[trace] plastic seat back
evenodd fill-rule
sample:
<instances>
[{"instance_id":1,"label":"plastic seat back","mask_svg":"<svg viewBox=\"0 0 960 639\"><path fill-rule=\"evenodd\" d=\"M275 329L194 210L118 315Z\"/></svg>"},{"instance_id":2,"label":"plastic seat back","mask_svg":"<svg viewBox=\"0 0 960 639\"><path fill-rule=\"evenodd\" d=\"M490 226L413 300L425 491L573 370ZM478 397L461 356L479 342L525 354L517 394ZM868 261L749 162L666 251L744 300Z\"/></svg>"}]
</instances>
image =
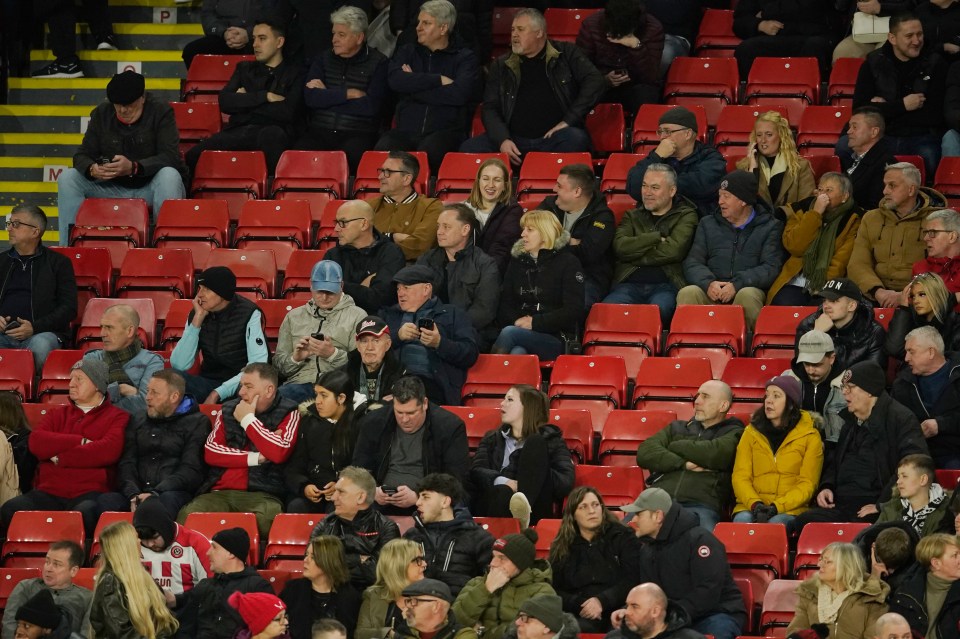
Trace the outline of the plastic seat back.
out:
<instances>
[{"instance_id":1,"label":"plastic seat back","mask_svg":"<svg viewBox=\"0 0 960 639\"><path fill-rule=\"evenodd\" d=\"M264 317L264 333L267 340L268 347L271 353L276 351L280 328L283 321L292 310L302 304L296 301L281 299L261 299L256 302Z\"/></svg>"},{"instance_id":2,"label":"plastic seat back","mask_svg":"<svg viewBox=\"0 0 960 639\"><path fill-rule=\"evenodd\" d=\"M800 156L809 162L816 181L818 182L825 173L830 172L841 173L841 166L839 158L835 155L811 155L805 154Z\"/></svg>"},{"instance_id":3,"label":"plastic seat back","mask_svg":"<svg viewBox=\"0 0 960 639\"><path fill-rule=\"evenodd\" d=\"M600 103L588 112L585 121L587 131L590 136L595 154L619 153L624 150L626 128L624 107L620 104Z\"/></svg>"},{"instance_id":4,"label":"plastic seat back","mask_svg":"<svg viewBox=\"0 0 960 639\"><path fill-rule=\"evenodd\" d=\"M671 422L677 419L676 412L664 410L621 410L610 413L602 431L597 457L597 462L604 465L632 467L637 465L637 448L647 439L659 432Z\"/></svg>"},{"instance_id":5,"label":"plastic seat back","mask_svg":"<svg viewBox=\"0 0 960 639\"><path fill-rule=\"evenodd\" d=\"M769 584L762 600L762 609L760 619L760 631L767 637L786 637L786 631L796 612L798 601L796 590L801 581L788 579L776 579Z\"/></svg>"},{"instance_id":6,"label":"plastic seat back","mask_svg":"<svg viewBox=\"0 0 960 639\"><path fill-rule=\"evenodd\" d=\"M36 393L37 401L46 404L54 403L59 404L68 404L68 388L70 372L74 364L83 358L84 351L77 349L56 349L50 353L44 363Z\"/></svg>"},{"instance_id":7,"label":"plastic seat back","mask_svg":"<svg viewBox=\"0 0 960 639\"><path fill-rule=\"evenodd\" d=\"M533 527L539 536L535 544L535 551L537 559L547 559L549 556L549 551L552 543L558 534L562 519L543 518L539 520ZM584 633L580 633L580 638L584 637Z\"/></svg>"},{"instance_id":8,"label":"plastic seat back","mask_svg":"<svg viewBox=\"0 0 960 639\"><path fill-rule=\"evenodd\" d=\"M190 102L201 101L217 103L220 90L227 84L239 62L244 61L255 60L253 55L198 55L193 58L184 84L182 97L184 102Z\"/></svg>"},{"instance_id":9,"label":"plastic seat back","mask_svg":"<svg viewBox=\"0 0 960 639\"><path fill-rule=\"evenodd\" d=\"M244 202L251 199L263 199L267 177L267 171L265 157L263 151L202 151L195 170L190 193L192 198L205 199L221 199L227 201L232 223L237 221Z\"/></svg>"},{"instance_id":10,"label":"plastic seat back","mask_svg":"<svg viewBox=\"0 0 960 639\"><path fill-rule=\"evenodd\" d=\"M343 151L302 151L288 150L282 154L277 166L272 187L272 198L279 200L293 199L309 201L311 210L322 211L327 202L346 197L349 171L346 155Z\"/></svg>"},{"instance_id":11,"label":"plastic seat back","mask_svg":"<svg viewBox=\"0 0 960 639\"><path fill-rule=\"evenodd\" d=\"M127 512L105 511L101 514L96 525L89 555L90 559L90 563L95 564L99 560L101 553L101 546L100 539L104 528L119 521L124 521L133 524L133 512Z\"/></svg>"},{"instance_id":12,"label":"plastic seat back","mask_svg":"<svg viewBox=\"0 0 960 639\"><path fill-rule=\"evenodd\" d=\"M585 409L569 408L554 408L549 410L549 422L559 428L570 451L572 459L575 464L592 463L594 459L593 443L594 435L594 428L591 413Z\"/></svg>"},{"instance_id":13,"label":"plastic seat back","mask_svg":"<svg viewBox=\"0 0 960 639\"><path fill-rule=\"evenodd\" d=\"M287 263L280 295L283 299L305 301L311 299L311 275L313 267L322 260L326 250L298 250L293 252L288 263Z\"/></svg>"},{"instance_id":14,"label":"plastic seat back","mask_svg":"<svg viewBox=\"0 0 960 639\"><path fill-rule=\"evenodd\" d=\"M942 157L937 169L934 180L934 188L946 197L952 206L956 206L960 205L960 157Z\"/></svg>"},{"instance_id":15,"label":"plastic seat back","mask_svg":"<svg viewBox=\"0 0 960 639\"><path fill-rule=\"evenodd\" d=\"M658 307L654 305L620 304L607 304L599 303L592 306L586 321L582 343L584 354L618 356L623 358L629 378L634 379L642 362L646 357L656 355L660 351L661 319Z\"/></svg>"},{"instance_id":16,"label":"plastic seat back","mask_svg":"<svg viewBox=\"0 0 960 639\"><path fill-rule=\"evenodd\" d=\"M18 396L21 402L29 402L33 400L33 384L35 372L35 366L32 351L25 349L0 349L0 391L13 392Z\"/></svg>"},{"instance_id":17,"label":"plastic seat back","mask_svg":"<svg viewBox=\"0 0 960 639\"><path fill-rule=\"evenodd\" d=\"M679 305L674 315L664 349L664 354L673 357L706 357L711 361L714 377L719 378L724 367L729 360L744 353L746 326L742 307L734 305Z\"/></svg>"},{"instance_id":18,"label":"plastic seat back","mask_svg":"<svg viewBox=\"0 0 960 639\"><path fill-rule=\"evenodd\" d=\"M769 583L776 579L784 578L788 573L788 550L786 530L784 524L756 524L721 522L714 528L714 534L726 549L727 559L734 577L742 577L750 580L755 597L762 598L766 592Z\"/></svg>"},{"instance_id":19,"label":"plastic seat back","mask_svg":"<svg viewBox=\"0 0 960 639\"><path fill-rule=\"evenodd\" d=\"M644 155L631 153L613 153L606 159L600 184L600 191L605 197L607 203L611 210L615 208L625 211L637 206L636 200L626 192L626 186L627 174L637 163L644 159ZM623 216L622 211L617 217L618 225Z\"/></svg>"},{"instance_id":20,"label":"plastic seat back","mask_svg":"<svg viewBox=\"0 0 960 639\"><path fill-rule=\"evenodd\" d=\"M539 204L544 198L553 193L553 189L560 171L563 167L572 164L584 164L592 167L592 158L589 153L558 153L530 152L525 157L521 166L517 186L517 200L524 209L530 209Z\"/></svg>"},{"instance_id":21,"label":"plastic seat back","mask_svg":"<svg viewBox=\"0 0 960 639\"><path fill-rule=\"evenodd\" d=\"M621 357L576 355L562 355L557 358L553 367L548 395L551 408L585 408L591 412L595 429L600 430L609 412L623 407L625 402L627 379L624 361Z\"/></svg>"},{"instance_id":22,"label":"plastic seat back","mask_svg":"<svg viewBox=\"0 0 960 639\"><path fill-rule=\"evenodd\" d=\"M508 174L511 170L511 164L508 157L505 153L447 153L444 157L438 171L434 196L444 202L458 202L466 200L469 196L482 164L489 159L499 159L507 166Z\"/></svg>"},{"instance_id":23,"label":"plastic seat back","mask_svg":"<svg viewBox=\"0 0 960 639\"><path fill-rule=\"evenodd\" d=\"M598 8L560 8L550 7L545 10L544 15L547 26L547 32L551 39L573 43L576 39L584 19L598 11Z\"/></svg>"},{"instance_id":24,"label":"plastic seat back","mask_svg":"<svg viewBox=\"0 0 960 639\"><path fill-rule=\"evenodd\" d=\"M693 401L701 383L713 378L712 368L709 360L705 358L653 357L644 360L638 373L632 402L635 409L673 410L679 419L690 419L693 414Z\"/></svg>"},{"instance_id":25,"label":"plastic seat back","mask_svg":"<svg viewBox=\"0 0 960 639\"><path fill-rule=\"evenodd\" d=\"M227 247L230 222L230 212L226 200L205 199L166 200L161 207L155 227L153 245L158 248L181 248L190 250L193 254L196 266L205 263L212 249Z\"/></svg>"},{"instance_id":26,"label":"plastic seat back","mask_svg":"<svg viewBox=\"0 0 960 639\"><path fill-rule=\"evenodd\" d=\"M222 126L222 118L218 104L210 102L202 102L196 101L191 103L181 102L169 102L173 110L180 138L179 148L182 156L197 143L219 132Z\"/></svg>"},{"instance_id":27,"label":"plastic seat back","mask_svg":"<svg viewBox=\"0 0 960 639\"><path fill-rule=\"evenodd\" d=\"M504 7L496 6L493 8L492 21L492 37L493 41L492 56L494 59L502 54L510 52L512 22L515 14L522 7ZM481 61L484 65L487 61Z\"/></svg>"},{"instance_id":28,"label":"plastic seat back","mask_svg":"<svg viewBox=\"0 0 960 639\"><path fill-rule=\"evenodd\" d=\"M149 213L146 200L135 198L86 198L78 210L75 224L70 231L70 246L100 246L110 250L112 270L118 271L121 265L126 251L132 248L148 246L147 242L149 221Z\"/></svg>"},{"instance_id":29,"label":"plastic seat back","mask_svg":"<svg viewBox=\"0 0 960 639\"><path fill-rule=\"evenodd\" d=\"M194 279L194 260L192 251L179 248L143 248L129 250L123 260L115 287L115 297L120 298L147 298L153 300L157 320L164 322L170 305L174 299L189 299L193 297Z\"/></svg>"},{"instance_id":30,"label":"plastic seat back","mask_svg":"<svg viewBox=\"0 0 960 639\"><path fill-rule=\"evenodd\" d=\"M865 523L853 522L837 523L813 522L803 527L797 542L797 549L793 564L792 573L796 579L803 580L813 576L819 569L818 560L824 548L831 543L838 542L851 543L862 530L869 526Z\"/></svg>"},{"instance_id":31,"label":"plastic seat back","mask_svg":"<svg viewBox=\"0 0 960 639\"><path fill-rule=\"evenodd\" d=\"M490 406L499 407L504 395L510 387L516 384L527 384L539 389L541 384L541 372L538 358L534 355L493 355L481 354L467 373L466 381L462 389L462 402L464 406Z\"/></svg>"},{"instance_id":32,"label":"plastic seat back","mask_svg":"<svg viewBox=\"0 0 960 639\"><path fill-rule=\"evenodd\" d=\"M277 515L271 526L264 553L264 568L271 570L294 571L303 569L304 556L310 541L312 531L325 515L319 514L282 513Z\"/></svg>"},{"instance_id":33,"label":"plastic seat back","mask_svg":"<svg viewBox=\"0 0 960 639\"><path fill-rule=\"evenodd\" d=\"M0 609L5 608L9 598L17 584L26 579L41 578L41 568L37 567L33 567L9 568L5 567L0 569Z\"/></svg>"},{"instance_id":34,"label":"plastic seat back","mask_svg":"<svg viewBox=\"0 0 960 639\"><path fill-rule=\"evenodd\" d=\"M704 57L733 57L735 49L742 40L733 33L733 10L709 9L704 10L694 47L695 56Z\"/></svg>"},{"instance_id":35,"label":"plastic seat back","mask_svg":"<svg viewBox=\"0 0 960 639\"><path fill-rule=\"evenodd\" d=\"M730 412L745 411L751 411L759 407L763 402L767 382L774 377L778 376L786 369L790 369L790 363L781 358L757 358L742 357L729 360L726 365L720 378L730 386L733 392L734 400Z\"/></svg>"},{"instance_id":36,"label":"plastic seat back","mask_svg":"<svg viewBox=\"0 0 960 639\"><path fill-rule=\"evenodd\" d=\"M49 545L55 541L64 540L74 541L83 547L85 538L82 517L78 511L17 511L12 517L2 549L2 566L6 568L43 568Z\"/></svg>"},{"instance_id":37,"label":"plastic seat back","mask_svg":"<svg viewBox=\"0 0 960 639\"><path fill-rule=\"evenodd\" d=\"M89 300L95 297L107 297L111 294L112 264L112 257L108 248L88 246L64 247L55 246L49 249L68 257L71 261L77 286L77 314L70 324L77 324Z\"/></svg>"},{"instance_id":38,"label":"plastic seat back","mask_svg":"<svg viewBox=\"0 0 960 639\"><path fill-rule=\"evenodd\" d=\"M740 80L736 60L732 58L701 58L677 57L671 64L666 80L663 93L665 103L671 105L681 105L689 108L701 105L705 109L707 124L715 127L721 111L726 105L737 104Z\"/></svg>"},{"instance_id":39,"label":"plastic seat back","mask_svg":"<svg viewBox=\"0 0 960 639\"><path fill-rule=\"evenodd\" d=\"M788 119L796 126L807 106L819 104L820 88L820 74L817 59L810 57L760 57L755 59L749 73L743 99L745 104L756 105L785 105L789 113Z\"/></svg>"},{"instance_id":40,"label":"plastic seat back","mask_svg":"<svg viewBox=\"0 0 960 639\"><path fill-rule=\"evenodd\" d=\"M273 250L219 249L214 249L210 254L206 263L203 268L207 269L213 266L226 266L235 274L237 282L237 292L255 301L262 299L275 297L277 273L277 263Z\"/></svg>"},{"instance_id":41,"label":"plastic seat back","mask_svg":"<svg viewBox=\"0 0 960 639\"><path fill-rule=\"evenodd\" d=\"M471 454L475 453L483 437L487 432L499 428L502 422L500 408L491 406L444 406L443 408L458 416L465 424L469 450Z\"/></svg>"},{"instance_id":42,"label":"plastic seat back","mask_svg":"<svg viewBox=\"0 0 960 639\"><path fill-rule=\"evenodd\" d=\"M173 300L170 305L161 331L157 345L158 349L172 349L183 334L189 314L192 310L192 299L183 299L181 300Z\"/></svg>"},{"instance_id":43,"label":"plastic seat back","mask_svg":"<svg viewBox=\"0 0 960 639\"><path fill-rule=\"evenodd\" d=\"M485 530L490 533L494 539L498 539L508 534L515 534L520 532L520 524L519 520L511 517L475 517L474 521Z\"/></svg>"},{"instance_id":44,"label":"plastic seat back","mask_svg":"<svg viewBox=\"0 0 960 639\"><path fill-rule=\"evenodd\" d=\"M643 104L638 110L634 119L631 146L633 153L645 156L660 144L660 137L657 131L659 127L659 120L663 113L673 108L673 105L653 104ZM704 144L707 140L708 124L706 110L702 105L685 105L695 115L698 127L697 139Z\"/></svg>"},{"instance_id":45,"label":"plastic seat back","mask_svg":"<svg viewBox=\"0 0 960 639\"><path fill-rule=\"evenodd\" d=\"M292 254L296 251L310 247L311 216L309 203L304 200L287 200L283 201L265 200L250 200L243 204L238 225L234 235L234 247L240 249L256 249L273 250L279 270L284 271Z\"/></svg>"},{"instance_id":46,"label":"plastic seat back","mask_svg":"<svg viewBox=\"0 0 960 639\"><path fill-rule=\"evenodd\" d=\"M839 137L844 133L851 114L851 108L843 106L810 106L805 109L799 122L799 127L797 137L797 150L804 156L818 155L833 156L836 143Z\"/></svg>"},{"instance_id":47,"label":"plastic seat back","mask_svg":"<svg viewBox=\"0 0 960 639\"><path fill-rule=\"evenodd\" d=\"M613 509L633 502L645 487L643 472L639 467L596 466L590 465L576 465L575 470L575 486L591 486L597 489L603 497L604 502L607 507Z\"/></svg>"},{"instance_id":48,"label":"plastic seat back","mask_svg":"<svg viewBox=\"0 0 960 639\"><path fill-rule=\"evenodd\" d=\"M855 86L860 67L864 63L864 58L839 58L834 62L829 79L827 93L827 100L830 105L852 107Z\"/></svg>"},{"instance_id":49,"label":"plastic seat back","mask_svg":"<svg viewBox=\"0 0 960 639\"><path fill-rule=\"evenodd\" d=\"M764 306L760 312L755 326L752 347L752 357L759 357L768 358L772 357L792 359L795 348L797 327L802 320L816 311L818 307L772 306Z\"/></svg>"}]
</instances>

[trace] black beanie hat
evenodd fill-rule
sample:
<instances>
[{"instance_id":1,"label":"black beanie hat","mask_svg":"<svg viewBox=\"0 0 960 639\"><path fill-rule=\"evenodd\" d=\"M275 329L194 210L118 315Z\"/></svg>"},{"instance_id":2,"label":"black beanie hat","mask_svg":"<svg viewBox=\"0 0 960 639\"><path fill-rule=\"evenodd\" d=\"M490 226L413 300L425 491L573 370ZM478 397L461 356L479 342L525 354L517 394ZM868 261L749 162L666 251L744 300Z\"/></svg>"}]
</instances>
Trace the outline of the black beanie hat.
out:
<instances>
[{"instance_id":1,"label":"black beanie hat","mask_svg":"<svg viewBox=\"0 0 960 639\"><path fill-rule=\"evenodd\" d=\"M106 90L108 100L113 104L122 105L129 105L144 95L145 89L145 79L143 75L129 69L125 71L114 75L107 85Z\"/></svg>"},{"instance_id":2,"label":"black beanie hat","mask_svg":"<svg viewBox=\"0 0 960 639\"><path fill-rule=\"evenodd\" d=\"M33 625L48 629L56 629L60 624L62 614L60 608L56 604L50 591L44 588L18 608L15 614L15 621L25 621Z\"/></svg>"},{"instance_id":3,"label":"black beanie hat","mask_svg":"<svg viewBox=\"0 0 960 639\"><path fill-rule=\"evenodd\" d=\"M172 544L176 535L176 527L174 519L159 498L151 497L144 501L137 507L133 517L133 524L137 531L139 536L141 528L151 529L162 536L166 548Z\"/></svg>"},{"instance_id":4,"label":"black beanie hat","mask_svg":"<svg viewBox=\"0 0 960 639\"><path fill-rule=\"evenodd\" d=\"M558 595L552 594L541 594L528 599L520 605L519 612L525 613L541 622L550 630L555 633L559 633L564 626L564 621L563 600Z\"/></svg>"},{"instance_id":5,"label":"black beanie hat","mask_svg":"<svg viewBox=\"0 0 960 639\"><path fill-rule=\"evenodd\" d=\"M538 538L537 534L532 528L528 528L519 533L509 534L495 541L492 549L505 555L521 572L531 567L536 559L535 544Z\"/></svg>"},{"instance_id":6,"label":"black beanie hat","mask_svg":"<svg viewBox=\"0 0 960 639\"><path fill-rule=\"evenodd\" d=\"M727 191L747 204L752 206L757 202L758 198L759 183L757 177L751 172L740 170L736 170L727 174L721 182L719 188Z\"/></svg>"},{"instance_id":7,"label":"black beanie hat","mask_svg":"<svg viewBox=\"0 0 960 639\"><path fill-rule=\"evenodd\" d=\"M248 533L242 528L236 527L234 528L224 529L213 535L212 540L232 554L238 559L247 564L250 547L250 538Z\"/></svg>"},{"instance_id":8,"label":"black beanie hat","mask_svg":"<svg viewBox=\"0 0 960 639\"><path fill-rule=\"evenodd\" d=\"M848 370L844 372L841 380L843 384L852 384L862 389L871 395L877 397L885 390L886 382L886 376L884 370L876 363L869 361L863 361L852 365Z\"/></svg>"},{"instance_id":9,"label":"black beanie hat","mask_svg":"<svg viewBox=\"0 0 960 639\"><path fill-rule=\"evenodd\" d=\"M658 121L658 125L669 124L673 124L688 128L698 134L698 125L695 114L686 108L681 106L676 106L664 112L660 117Z\"/></svg>"},{"instance_id":10,"label":"black beanie hat","mask_svg":"<svg viewBox=\"0 0 960 639\"><path fill-rule=\"evenodd\" d=\"M205 269L197 280L197 285L202 285L209 289L225 300L233 300L236 290L236 278L233 272L228 268L224 266L216 266Z\"/></svg>"}]
</instances>

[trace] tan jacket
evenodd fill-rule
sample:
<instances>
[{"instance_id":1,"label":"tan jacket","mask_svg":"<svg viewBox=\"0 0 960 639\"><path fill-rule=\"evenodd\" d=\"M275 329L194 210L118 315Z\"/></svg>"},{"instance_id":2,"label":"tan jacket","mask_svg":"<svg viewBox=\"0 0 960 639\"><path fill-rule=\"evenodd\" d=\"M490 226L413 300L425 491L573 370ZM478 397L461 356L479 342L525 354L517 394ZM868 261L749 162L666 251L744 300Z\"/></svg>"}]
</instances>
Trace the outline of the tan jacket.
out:
<instances>
[{"instance_id":1,"label":"tan jacket","mask_svg":"<svg viewBox=\"0 0 960 639\"><path fill-rule=\"evenodd\" d=\"M399 203L388 202L381 196L366 200L375 211L374 222L375 229L383 234L401 233L410 234L408 238L395 242L402 250L408 263L414 261L429 249L437 245L436 235L439 215L442 210L442 204L440 200L419 195L416 198Z\"/></svg>"},{"instance_id":2,"label":"tan jacket","mask_svg":"<svg viewBox=\"0 0 960 639\"><path fill-rule=\"evenodd\" d=\"M768 184L759 170L754 172L758 176L759 187L758 196L774 208L793 202L803 200L812 194L816 186L816 180L811 166L808 160L800 157L799 171L796 175L788 171L784 173L777 201L773 203ZM749 166L748 158L746 157L737 162L736 168L747 171Z\"/></svg>"},{"instance_id":3,"label":"tan jacket","mask_svg":"<svg viewBox=\"0 0 960 639\"><path fill-rule=\"evenodd\" d=\"M0 437L0 505L11 499L20 495L18 469L15 462L12 447L8 440L4 437Z\"/></svg>"},{"instance_id":4,"label":"tan jacket","mask_svg":"<svg viewBox=\"0 0 960 639\"><path fill-rule=\"evenodd\" d=\"M877 579L870 579L857 591L848 596L841 606L835 622L828 624L830 639L874 639L876 620L888 610L886 600L890 590L889 585ZM820 623L818 612L818 593L820 582L817 575L798 584L797 590L798 600L795 616L785 631L787 635L797 630L810 628L812 624Z\"/></svg>"}]
</instances>

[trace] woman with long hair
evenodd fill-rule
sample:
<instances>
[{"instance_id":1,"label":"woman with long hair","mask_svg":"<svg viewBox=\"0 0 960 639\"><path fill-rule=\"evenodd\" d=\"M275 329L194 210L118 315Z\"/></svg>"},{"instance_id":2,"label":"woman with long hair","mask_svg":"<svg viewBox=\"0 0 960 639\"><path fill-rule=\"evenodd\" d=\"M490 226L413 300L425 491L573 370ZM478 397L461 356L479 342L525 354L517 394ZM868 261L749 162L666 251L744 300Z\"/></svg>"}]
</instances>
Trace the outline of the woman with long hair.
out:
<instances>
[{"instance_id":1,"label":"woman with long hair","mask_svg":"<svg viewBox=\"0 0 960 639\"><path fill-rule=\"evenodd\" d=\"M29 490L32 483L32 476L36 468L37 461L27 448L30 428L19 397L14 392L0 392L0 429L5 437L0 442L0 504Z\"/></svg>"},{"instance_id":2,"label":"woman with long hair","mask_svg":"<svg viewBox=\"0 0 960 639\"><path fill-rule=\"evenodd\" d=\"M355 400L354 384L345 369L336 369L322 373L318 378L314 387L315 395L314 402L301 411L300 435L290 460L286 465L285 478L288 489L294 496L287 503L287 512L298 513L320 513L332 510L331 500L339 471L350 465L358 435L355 419L355 401L363 401L362 395Z\"/></svg>"},{"instance_id":3,"label":"woman with long hair","mask_svg":"<svg viewBox=\"0 0 960 639\"><path fill-rule=\"evenodd\" d=\"M351 584L343 545L339 538L328 535L312 537L306 551L303 564L303 578L288 581L280 596L287 607L291 638L296 639L310 639L313 623L320 619L333 618L341 622L348 630L348 636L352 636L360 608L361 596Z\"/></svg>"},{"instance_id":4,"label":"woman with long hair","mask_svg":"<svg viewBox=\"0 0 960 639\"><path fill-rule=\"evenodd\" d=\"M954 353L960 351L960 317L954 309L956 298L949 290L940 275L930 272L916 274L901 295L900 306L891 319L887 333L885 347L888 354L901 360L905 357L905 336L914 329L924 326L933 326L943 338L946 353Z\"/></svg>"},{"instance_id":5,"label":"woman with long hair","mask_svg":"<svg viewBox=\"0 0 960 639\"><path fill-rule=\"evenodd\" d=\"M763 405L755 411L738 444L732 476L732 483L737 502L734 511L733 522L779 523L787 524L797 515L804 512L818 485L823 462L823 442L809 412L800 409L801 387L798 379L789 375L781 375L772 379L767 383Z\"/></svg>"},{"instance_id":6,"label":"woman with long hair","mask_svg":"<svg viewBox=\"0 0 960 639\"><path fill-rule=\"evenodd\" d=\"M776 111L767 111L758 117L749 138L746 157L737 162L736 168L756 173L759 183L759 197L775 208L807 198L813 193L816 183L812 168L808 160L799 156L788 119Z\"/></svg>"},{"instance_id":7,"label":"woman with long hair","mask_svg":"<svg viewBox=\"0 0 960 639\"><path fill-rule=\"evenodd\" d=\"M482 439L472 462L470 474L475 489L474 502L477 512L486 516L519 518L523 529L542 518L551 516L555 502L559 502L573 488L574 470L569 451L559 428L549 423L549 411L546 395L529 385L519 384L509 388L501 404L502 427L487 432Z\"/></svg>"},{"instance_id":8,"label":"woman with long hair","mask_svg":"<svg viewBox=\"0 0 960 639\"><path fill-rule=\"evenodd\" d=\"M564 610L576 617L581 632L590 633L608 632L610 628L610 614L622 606L629 590L637 581L638 567L632 562L639 554L639 542L633 531L621 523L620 519L607 509L598 490L589 486L578 486L571 492L563 509L562 520L558 533L551 545L549 558L553 573L553 586L562 599Z\"/></svg>"},{"instance_id":9,"label":"woman with long hair","mask_svg":"<svg viewBox=\"0 0 960 639\"><path fill-rule=\"evenodd\" d=\"M827 545L820 556L818 573L801 583L797 588L798 600L795 615L785 632L789 634L795 631L809 628L814 624L825 624L830 630L829 635L830 639L870 639L874 637L876 620L887 611L886 599L890 591L889 586L872 575L868 578L864 556L855 544L835 542Z\"/></svg>"},{"instance_id":10,"label":"woman with long hair","mask_svg":"<svg viewBox=\"0 0 960 639\"><path fill-rule=\"evenodd\" d=\"M364 591L355 633L353 639L380 639L386 636L388 631L398 627L404 619L404 598L401 592L412 583L423 579L427 563L418 544L406 539L393 539L383 546L377 563L375 583Z\"/></svg>"},{"instance_id":11,"label":"woman with long hair","mask_svg":"<svg viewBox=\"0 0 960 639\"><path fill-rule=\"evenodd\" d=\"M180 625L167 606L165 595L141 564L140 543L134 527L124 520L107 526L101 533L100 540L102 553L89 614L92 637L99 639L166 639L174 636Z\"/></svg>"},{"instance_id":12,"label":"woman with long hair","mask_svg":"<svg viewBox=\"0 0 960 639\"><path fill-rule=\"evenodd\" d=\"M289 623L286 606L283 601L271 593L254 592L248 593L237 591L231 594L226 601L235 609L245 624L234 634L234 639L289 639L288 629Z\"/></svg>"},{"instance_id":13,"label":"woman with long hair","mask_svg":"<svg viewBox=\"0 0 960 639\"><path fill-rule=\"evenodd\" d=\"M523 214L523 209L512 197L512 186L508 166L499 158L490 158L480 164L473 186L465 204L474 211L480 228L475 244L496 261L501 274L505 272L511 256L511 249L520 236L520 220Z\"/></svg>"}]
</instances>

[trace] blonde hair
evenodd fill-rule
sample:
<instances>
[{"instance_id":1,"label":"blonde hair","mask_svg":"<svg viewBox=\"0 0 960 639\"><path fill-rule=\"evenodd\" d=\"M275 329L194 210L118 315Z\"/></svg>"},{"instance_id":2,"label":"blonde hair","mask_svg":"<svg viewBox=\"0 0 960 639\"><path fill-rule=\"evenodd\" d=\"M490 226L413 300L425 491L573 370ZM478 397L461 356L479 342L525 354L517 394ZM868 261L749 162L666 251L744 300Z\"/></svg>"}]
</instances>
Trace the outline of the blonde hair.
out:
<instances>
[{"instance_id":1,"label":"blonde hair","mask_svg":"<svg viewBox=\"0 0 960 639\"><path fill-rule=\"evenodd\" d=\"M120 584L125 606L128 612L131 623L138 634L147 639L155 639L159 635L172 635L177 631L179 623L167 607L163 593L141 564L140 545L136 530L129 522L121 521L105 527L100 537L102 551L101 564L97 572L97 580L94 592L99 589L103 581L102 576L109 571Z\"/></svg>"},{"instance_id":2,"label":"blonde hair","mask_svg":"<svg viewBox=\"0 0 960 639\"><path fill-rule=\"evenodd\" d=\"M780 139L780 147L778 153L782 155L790 173L796 176L800 171L800 158L788 119L776 111L771 110L759 115L748 139L751 144L756 143L756 123L765 122L773 124Z\"/></svg>"},{"instance_id":3,"label":"blonde hair","mask_svg":"<svg viewBox=\"0 0 960 639\"><path fill-rule=\"evenodd\" d=\"M835 542L826 546L822 551L822 555L830 553L835 565L836 582L844 587L844 591L856 591L863 587L866 570L866 565L863 555L857 546L850 543Z\"/></svg>"},{"instance_id":4,"label":"blonde hair","mask_svg":"<svg viewBox=\"0 0 960 639\"><path fill-rule=\"evenodd\" d=\"M383 546L376 566L376 580L374 585L382 587L385 591L384 600L393 601L401 596L403 591L410 583L407 577L407 569L413 560L422 554L420 546L411 540L401 538L392 540Z\"/></svg>"},{"instance_id":5,"label":"blonde hair","mask_svg":"<svg viewBox=\"0 0 960 639\"><path fill-rule=\"evenodd\" d=\"M504 190L498 198L497 203L504 204L508 203L512 195L512 184L509 170L505 163L498 158L491 158L482 162L478 169L475 180L468 198L466 202L475 209L482 210L484 205L484 201L481 193L480 178L484 169L490 166L495 166L502 172L504 181Z\"/></svg>"},{"instance_id":6,"label":"blonde hair","mask_svg":"<svg viewBox=\"0 0 960 639\"><path fill-rule=\"evenodd\" d=\"M556 216L552 212L544 210L530 210L523 215L520 220L521 229L527 226L530 226L536 229L540 235L545 249L553 249L563 231L563 228Z\"/></svg>"},{"instance_id":7,"label":"blonde hair","mask_svg":"<svg viewBox=\"0 0 960 639\"><path fill-rule=\"evenodd\" d=\"M960 542L956 536L943 533L935 533L921 539L916 548L916 559L922 566L928 569L930 568L932 560L943 556L949 546L960 546Z\"/></svg>"},{"instance_id":8,"label":"blonde hair","mask_svg":"<svg viewBox=\"0 0 960 639\"><path fill-rule=\"evenodd\" d=\"M914 276L910 283L910 296L914 295L914 287L919 284L923 286L929 300L935 319L940 322L944 322L950 310L953 306L953 296L949 291L943 279L938 274L931 272L925 272Z\"/></svg>"}]
</instances>

